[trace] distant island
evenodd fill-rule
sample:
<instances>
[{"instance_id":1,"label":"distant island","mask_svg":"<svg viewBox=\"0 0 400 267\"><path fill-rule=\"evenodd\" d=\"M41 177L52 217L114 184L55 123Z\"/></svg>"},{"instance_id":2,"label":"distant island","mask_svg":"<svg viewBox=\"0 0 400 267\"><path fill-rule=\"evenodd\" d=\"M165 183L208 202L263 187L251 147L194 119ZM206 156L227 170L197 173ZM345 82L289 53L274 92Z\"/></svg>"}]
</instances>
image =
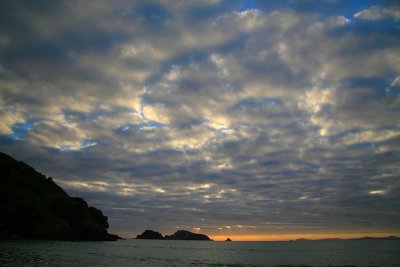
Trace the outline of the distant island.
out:
<instances>
[{"instance_id":1,"label":"distant island","mask_svg":"<svg viewBox=\"0 0 400 267\"><path fill-rule=\"evenodd\" d=\"M207 235L201 234L193 233L189 231L181 230L176 231L174 234L170 235L165 235L163 238L162 234L156 231L151 230L147 230L142 233L143 234L137 235L136 239L149 239L170 240L195 240L212 241Z\"/></svg>"},{"instance_id":2,"label":"distant island","mask_svg":"<svg viewBox=\"0 0 400 267\"><path fill-rule=\"evenodd\" d=\"M229 242L233 241L229 238L228 237L225 241Z\"/></svg>"},{"instance_id":3,"label":"distant island","mask_svg":"<svg viewBox=\"0 0 400 267\"><path fill-rule=\"evenodd\" d=\"M395 236L381 237L370 237L366 236L368 237L356 238L350 240L400 240L400 237Z\"/></svg>"},{"instance_id":4,"label":"distant island","mask_svg":"<svg viewBox=\"0 0 400 267\"><path fill-rule=\"evenodd\" d=\"M191 233L193 232L182 230L178 230L172 235L168 235L164 236L164 239L169 240L198 240L211 241L211 240L207 235L201 234Z\"/></svg>"},{"instance_id":5,"label":"distant island","mask_svg":"<svg viewBox=\"0 0 400 267\"><path fill-rule=\"evenodd\" d=\"M0 152L0 170L1 174L0 183L0 239L39 239L62 240L87 240L106 241L117 240L119 236L107 233L108 226L109 228L107 217L103 215L102 211L93 207L89 207L84 199L76 197L71 197L59 186L53 181L51 177L48 178L25 163L16 160L6 154Z\"/></svg>"},{"instance_id":6,"label":"distant island","mask_svg":"<svg viewBox=\"0 0 400 267\"><path fill-rule=\"evenodd\" d=\"M155 231L149 230L145 230L142 234L138 235L137 235L136 239L163 239L163 237L161 233Z\"/></svg>"},{"instance_id":7,"label":"distant island","mask_svg":"<svg viewBox=\"0 0 400 267\"><path fill-rule=\"evenodd\" d=\"M337 241L346 240L355 240L353 241L362 240L395 240L399 241L400 239L400 237L395 236L379 237L370 237L366 236L368 237L352 238L332 238L314 239L306 239L302 238L293 240L291 240L296 242L303 241L322 241L339 240Z\"/></svg>"}]
</instances>

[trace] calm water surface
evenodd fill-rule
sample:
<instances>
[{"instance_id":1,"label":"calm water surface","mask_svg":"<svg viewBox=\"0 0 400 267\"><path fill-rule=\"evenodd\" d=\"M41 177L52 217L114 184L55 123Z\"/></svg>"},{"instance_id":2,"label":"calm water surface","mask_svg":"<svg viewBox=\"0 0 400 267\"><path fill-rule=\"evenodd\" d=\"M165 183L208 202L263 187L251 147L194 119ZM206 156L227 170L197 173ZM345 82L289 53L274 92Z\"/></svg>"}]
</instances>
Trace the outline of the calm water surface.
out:
<instances>
[{"instance_id":1,"label":"calm water surface","mask_svg":"<svg viewBox=\"0 0 400 267\"><path fill-rule=\"evenodd\" d=\"M321 241L273 242L225 242L154 240L125 240L113 242L72 242L50 241L0 241L0 266L288 266L365 266L400 267L400 241L390 240L373 240L343 241L337 240Z\"/></svg>"}]
</instances>

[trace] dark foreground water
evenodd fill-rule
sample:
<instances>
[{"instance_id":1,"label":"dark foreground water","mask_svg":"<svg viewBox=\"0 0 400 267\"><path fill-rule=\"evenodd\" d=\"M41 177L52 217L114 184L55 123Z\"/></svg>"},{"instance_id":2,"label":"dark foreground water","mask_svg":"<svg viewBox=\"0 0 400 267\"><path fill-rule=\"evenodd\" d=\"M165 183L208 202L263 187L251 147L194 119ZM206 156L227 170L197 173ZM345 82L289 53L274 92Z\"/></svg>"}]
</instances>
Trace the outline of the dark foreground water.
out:
<instances>
[{"instance_id":1,"label":"dark foreground water","mask_svg":"<svg viewBox=\"0 0 400 267\"><path fill-rule=\"evenodd\" d=\"M390 240L352 240L342 241L338 240L322 241L270 242L218 242L196 241L138 240L127 240L112 242L71 242L49 241L0 241L0 266L288 266L380 266L385 267L400 266L400 241Z\"/></svg>"}]
</instances>

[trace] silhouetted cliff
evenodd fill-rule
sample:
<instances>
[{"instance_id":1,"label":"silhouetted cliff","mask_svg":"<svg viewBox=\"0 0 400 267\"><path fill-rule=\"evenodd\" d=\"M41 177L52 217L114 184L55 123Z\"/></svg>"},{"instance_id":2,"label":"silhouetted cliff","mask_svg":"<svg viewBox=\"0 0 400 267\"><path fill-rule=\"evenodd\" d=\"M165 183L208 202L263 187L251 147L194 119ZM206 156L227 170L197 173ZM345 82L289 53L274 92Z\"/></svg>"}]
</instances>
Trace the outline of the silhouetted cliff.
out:
<instances>
[{"instance_id":1,"label":"silhouetted cliff","mask_svg":"<svg viewBox=\"0 0 400 267\"><path fill-rule=\"evenodd\" d=\"M107 217L103 215L102 211L88 205L82 198L78 198L70 197L61 187L54 183L51 177L47 178L26 164L18 161L5 154L0 152L0 238L18 238L41 239L72 240L116 240L118 236L107 233L108 225Z\"/></svg>"},{"instance_id":2,"label":"silhouetted cliff","mask_svg":"<svg viewBox=\"0 0 400 267\"><path fill-rule=\"evenodd\" d=\"M142 234L138 235L137 235L136 239L163 239L163 237L161 233L155 231L149 230L145 230Z\"/></svg>"},{"instance_id":3,"label":"silhouetted cliff","mask_svg":"<svg viewBox=\"0 0 400 267\"><path fill-rule=\"evenodd\" d=\"M169 240L204 240L211 241L211 240L207 235L201 234L191 233L193 232L183 230L179 230L172 235L168 235L164 236L164 239Z\"/></svg>"}]
</instances>

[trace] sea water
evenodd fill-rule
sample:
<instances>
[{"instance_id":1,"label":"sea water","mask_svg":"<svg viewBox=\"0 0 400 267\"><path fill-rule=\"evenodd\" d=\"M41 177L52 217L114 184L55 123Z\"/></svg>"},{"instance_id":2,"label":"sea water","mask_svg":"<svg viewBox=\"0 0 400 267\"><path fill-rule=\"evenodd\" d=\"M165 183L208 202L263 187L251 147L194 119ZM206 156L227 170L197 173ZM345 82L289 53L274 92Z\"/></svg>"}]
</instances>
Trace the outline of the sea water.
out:
<instances>
[{"instance_id":1,"label":"sea water","mask_svg":"<svg viewBox=\"0 0 400 267\"><path fill-rule=\"evenodd\" d=\"M376 266L389 267L400 266L400 241L394 240L331 240L309 241L269 242L221 242L199 241L149 240L123 240L112 242L73 242L51 241L0 241L0 266L288 266Z\"/></svg>"}]
</instances>

